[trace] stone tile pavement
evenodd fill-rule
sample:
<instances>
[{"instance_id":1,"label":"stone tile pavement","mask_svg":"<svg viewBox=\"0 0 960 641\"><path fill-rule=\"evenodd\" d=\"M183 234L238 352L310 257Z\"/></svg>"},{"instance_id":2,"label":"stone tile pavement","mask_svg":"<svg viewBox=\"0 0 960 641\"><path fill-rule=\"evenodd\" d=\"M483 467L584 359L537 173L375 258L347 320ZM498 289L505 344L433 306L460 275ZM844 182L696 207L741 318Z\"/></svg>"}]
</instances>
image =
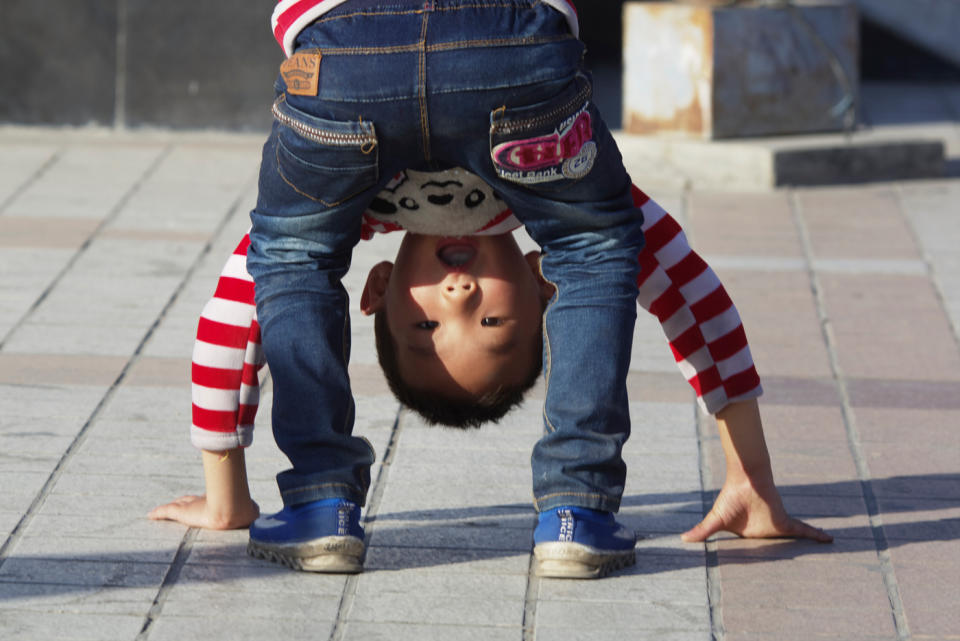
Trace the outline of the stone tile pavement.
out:
<instances>
[{"instance_id":1,"label":"stone tile pavement","mask_svg":"<svg viewBox=\"0 0 960 641\"><path fill-rule=\"evenodd\" d=\"M693 243L717 269L741 311L766 388L762 408L777 477L789 510L836 535L833 546L786 541L742 541L724 536L703 545L682 544L677 534L698 521L722 480L723 465L712 419L698 415L691 394L677 373L655 321L639 319L630 382L636 431L626 450L630 473L621 518L641 534L636 567L599 582L544 580L531 576L532 512L529 487L529 451L539 432L539 400L534 398L500 425L465 434L425 427L391 400L376 366L370 321L356 314L353 371L358 402L358 428L379 452L366 520L371 545L365 574L350 577L303 575L244 556L246 532L213 533L145 519L151 506L202 488L199 457L189 444L189 358L196 315L211 292L222 262L245 229L255 193L260 136L0 129L0 637L8 640L379 639L530 641L622 639L691 640L960 640L960 382L960 179L739 193L654 183L648 191L685 224ZM286 465L269 435L269 382L257 437L248 457L255 496L267 512L280 506L273 475ZM389 235L360 245L346 286L356 295L366 268L394 252L399 239Z\"/></svg>"}]
</instances>

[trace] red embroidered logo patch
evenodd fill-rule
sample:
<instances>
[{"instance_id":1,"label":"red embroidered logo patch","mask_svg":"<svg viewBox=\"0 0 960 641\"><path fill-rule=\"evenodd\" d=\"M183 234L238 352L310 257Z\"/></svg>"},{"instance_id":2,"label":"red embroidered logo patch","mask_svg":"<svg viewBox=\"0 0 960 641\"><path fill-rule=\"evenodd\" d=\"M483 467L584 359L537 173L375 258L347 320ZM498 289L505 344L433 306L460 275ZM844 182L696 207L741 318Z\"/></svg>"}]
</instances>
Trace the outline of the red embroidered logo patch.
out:
<instances>
[{"instance_id":1,"label":"red embroidered logo patch","mask_svg":"<svg viewBox=\"0 0 960 641\"><path fill-rule=\"evenodd\" d=\"M495 146L492 151L492 156L501 177L516 182L533 183L580 178L591 170L597 153L596 145L593 141L592 119L585 105L578 113L571 117L552 134L539 137L505 142Z\"/></svg>"}]
</instances>

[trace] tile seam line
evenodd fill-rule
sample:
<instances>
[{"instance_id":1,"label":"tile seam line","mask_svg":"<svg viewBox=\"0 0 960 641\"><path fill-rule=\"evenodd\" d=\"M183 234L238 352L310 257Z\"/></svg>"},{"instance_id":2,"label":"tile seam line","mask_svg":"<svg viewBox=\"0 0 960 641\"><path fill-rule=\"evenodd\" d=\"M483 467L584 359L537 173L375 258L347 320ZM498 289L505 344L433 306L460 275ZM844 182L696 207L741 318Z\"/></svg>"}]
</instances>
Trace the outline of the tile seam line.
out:
<instances>
[{"instance_id":1,"label":"tile seam line","mask_svg":"<svg viewBox=\"0 0 960 641\"><path fill-rule=\"evenodd\" d=\"M898 641L907 641L912 638L900 594L881 515L878 507L868 463L863 452L844 372L840 364L831 322L827 311L824 291L818 275L814 268L812 244L797 191L791 188L788 192L788 202L808 265L809 286L813 295L830 366L841 402L841 411L849 450L856 468L885 588Z\"/></svg>"},{"instance_id":2,"label":"tile seam line","mask_svg":"<svg viewBox=\"0 0 960 641\"><path fill-rule=\"evenodd\" d=\"M712 641L724 641L726 632L723 624L722 593L722 583L719 571L718 543L715 537L704 541L705 560L704 567L708 614ZM695 430L698 444L699 473L701 488L701 514L704 519L712 508L717 492L706 489L712 484L713 472L707 452L708 442L715 442L718 437L712 437L708 423L709 416L703 413L694 401L693 405Z\"/></svg>"},{"instance_id":3,"label":"tile seam line","mask_svg":"<svg viewBox=\"0 0 960 641\"><path fill-rule=\"evenodd\" d=\"M0 338L0 352L2 352L8 341L41 305L60 282L86 252L95 240L108 225L116 219L130 201L140 190L145 183L152 177L163 162L170 154L173 147L168 144L161 148L157 156L137 180L118 200L111 208L106 215L74 252L63 267L46 286L43 291L17 321L8 329L6 334Z\"/></svg>"},{"instance_id":4,"label":"tile seam line","mask_svg":"<svg viewBox=\"0 0 960 641\"><path fill-rule=\"evenodd\" d=\"M375 535L375 521L381 505L386 485L403 429L403 408L398 406L390 435L377 476L371 486L363 520L366 536L367 552ZM346 637L346 627L356 598L357 584L360 579L361 574L354 574L347 577L341 594L341 598L329 637L329 641L343 641Z\"/></svg>"},{"instance_id":5,"label":"tile seam line","mask_svg":"<svg viewBox=\"0 0 960 641\"><path fill-rule=\"evenodd\" d=\"M61 160L65 147L61 147L54 151L51 155L45 162L0 204L0 217L6 215L6 209L24 194L28 189L38 181L55 165Z\"/></svg>"},{"instance_id":6,"label":"tile seam line","mask_svg":"<svg viewBox=\"0 0 960 641\"><path fill-rule=\"evenodd\" d=\"M179 284L145 335L116 381L95 411L88 423L93 423L101 408L112 395L125 377L127 372L141 359L143 349L202 263L212 250L214 242L224 231L232 218L241 207L249 191L253 190L252 179L248 179L235 198L228 206L225 213L210 235L210 239L205 244L185 273ZM174 558L162 580L150 609L145 616L143 626L134 641L147 641L154 625L161 615L169 593L177 583L183 568L188 560L199 532L199 528L189 527L179 542ZM264 387L269 381L268 377L264 383Z\"/></svg>"},{"instance_id":7,"label":"tile seam line","mask_svg":"<svg viewBox=\"0 0 960 641\"><path fill-rule=\"evenodd\" d=\"M896 183L895 188L895 194L897 205L906 222L912 237L921 254L924 263L926 267L927 277L931 282L942 310L950 326L956 346L960 350L960 327L951 313L947 304L947 298L939 280L939 273L935 267L933 258L926 250L912 217L908 214L909 210L905 203L902 183Z\"/></svg>"},{"instance_id":8,"label":"tile seam line","mask_svg":"<svg viewBox=\"0 0 960 641\"><path fill-rule=\"evenodd\" d=\"M130 370L140 359L142 352L159 325L178 298L206 255L212 250L213 240L207 242L186 271L181 281L143 337L119 374L101 398L62 455L46 480L23 515L0 547L0 569L5 564L10 552L23 536L25 531L63 473L67 464L86 440L91 427L107 404L112 398ZM224 230L228 222L243 201L250 187L245 187L230 206L211 236L216 237Z\"/></svg>"},{"instance_id":9,"label":"tile seam line","mask_svg":"<svg viewBox=\"0 0 960 641\"><path fill-rule=\"evenodd\" d=\"M716 539L708 539L704 544L704 576L711 641L724 641L726 632L723 624L722 593L722 583L719 571L718 543ZM697 444L698 468L700 485L701 507L700 512L701 518L705 518L711 509L718 491L706 489L712 484L713 472L707 450L709 442L715 442L720 437L713 435L708 423L710 417L701 411L694 396L692 403L694 426L694 434ZM693 188L688 180L680 195L680 215L685 227L685 232L692 248L696 243L696 231L691 216L691 199Z\"/></svg>"},{"instance_id":10,"label":"tile seam line","mask_svg":"<svg viewBox=\"0 0 960 641\"><path fill-rule=\"evenodd\" d=\"M535 544L531 533L531 539L525 589L521 626L521 641L535 641L536 637L538 606L542 580L536 573L536 560L532 550Z\"/></svg>"},{"instance_id":11,"label":"tile seam line","mask_svg":"<svg viewBox=\"0 0 960 641\"><path fill-rule=\"evenodd\" d=\"M722 585L719 568L718 542L714 539L708 539L704 544L704 576L711 641L725 641L725 629L723 625L722 594ZM701 501L700 517L704 519L711 509L718 492L706 489L712 484L713 473L707 451L708 443L715 441L720 437L713 435L707 424L709 417L701 412L694 396L692 403L694 417L694 434L697 444L698 467ZM688 182L684 187L680 195L681 214L690 246L694 247L696 243L696 231L691 216L691 200L693 188Z\"/></svg>"}]
</instances>

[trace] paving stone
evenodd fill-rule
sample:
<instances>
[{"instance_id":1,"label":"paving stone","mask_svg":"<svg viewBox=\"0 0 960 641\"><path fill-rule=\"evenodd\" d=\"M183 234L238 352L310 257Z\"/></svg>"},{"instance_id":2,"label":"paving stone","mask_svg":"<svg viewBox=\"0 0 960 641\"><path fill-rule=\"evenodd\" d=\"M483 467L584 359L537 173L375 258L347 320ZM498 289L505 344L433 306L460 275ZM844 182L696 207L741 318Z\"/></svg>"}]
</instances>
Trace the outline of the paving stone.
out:
<instances>
[{"instance_id":1,"label":"paving stone","mask_svg":"<svg viewBox=\"0 0 960 641\"><path fill-rule=\"evenodd\" d=\"M521 599L526 591L527 576L513 575L452 573L442 568L434 569L416 569L387 572L366 572L360 576L356 584L356 594L363 595L408 594L412 593L424 596L447 596L481 598L502 598L508 594Z\"/></svg>"},{"instance_id":2,"label":"paving stone","mask_svg":"<svg viewBox=\"0 0 960 641\"><path fill-rule=\"evenodd\" d=\"M920 255L906 221L901 213L896 193L891 189L882 186L875 187L835 188L802 190L797 193L797 199L809 232L812 251L816 258L874 258L887 260L896 259L918 259Z\"/></svg>"},{"instance_id":3,"label":"paving stone","mask_svg":"<svg viewBox=\"0 0 960 641\"><path fill-rule=\"evenodd\" d=\"M48 532L40 535L30 535L22 537L17 544L15 556L55 561L112 562L153 563L168 564L172 562L177 548L170 546L167 542L155 539L123 538L119 537L101 538L78 536L65 537L53 532ZM55 575L47 575L52 583Z\"/></svg>"},{"instance_id":4,"label":"paving stone","mask_svg":"<svg viewBox=\"0 0 960 641\"><path fill-rule=\"evenodd\" d=\"M405 594L396 593L376 594L357 594L347 616L348 621L381 622L438 625L483 626L498 626L521 625L523 616L523 606L522 593L510 595L506 594L498 598L489 598L479 601L469 595L458 596L454 595L438 596L410 592Z\"/></svg>"},{"instance_id":5,"label":"paving stone","mask_svg":"<svg viewBox=\"0 0 960 641\"><path fill-rule=\"evenodd\" d=\"M119 514L57 515L49 515L41 512L32 516L25 531L26 535L33 536L85 537L103 539L142 539L164 543L174 549L178 546L186 529L184 526L170 522L154 521L146 519L146 512L153 506L148 504L136 512Z\"/></svg>"},{"instance_id":6,"label":"paving stone","mask_svg":"<svg viewBox=\"0 0 960 641\"><path fill-rule=\"evenodd\" d=\"M119 586L144 587L159 584L167 570L167 563L159 563L93 560L62 558L24 557L16 555L7 558L0 568L0 582L27 583L50 583L54 582L65 585L96 586Z\"/></svg>"},{"instance_id":7,"label":"paving stone","mask_svg":"<svg viewBox=\"0 0 960 641\"><path fill-rule=\"evenodd\" d=\"M651 637L664 641L709 641L714 638L709 630L678 630L658 629L649 631ZM570 638L571 631L564 627L538 627L537 634L538 641L560 641ZM605 641L611 638L611 631L606 629L598 630L576 629L576 636L579 641Z\"/></svg>"},{"instance_id":8,"label":"paving stone","mask_svg":"<svg viewBox=\"0 0 960 641\"><path fill-rule=\"evenodd\" d=\"M73 614L94 615L127 615L145 618L156 596L157 591L156 587L93 587L57 584L58 583L16 583L0 582L0 611L4 611L4 616L13 611L20 611L53 615Z\"/></svg>"},{"instance_id":9,"label":"paving stone","mask_svg":"<svg viewBox=\"0 0 960 641\"><path fill-rule=\"evenodd\" d=\"M0 151L0 204L11 198L19 188L42 171L43 167L52 160L57 152L57 146L53 143L34 143L5 140L4 144Z\"/></svg>"},{"instance_id":10,"label":"paving stone","mask_svg":"<svg viewBox=\"0 0 960 641\"><path fill-rule=\"evenodd\" d=\"M605 631L609 634L620 630L645 631L670 630L702 631L706 632L710 630L709 609L700 605L687 605L669 602L635 603L610 602L596 603L573 601L541 601L537 604L537 635L539 639L541 631L550 628L565 629L576 638L580 638L580 631L594 632Z\"/></svg>"},{"instance_id":11,"label":"paving stone","mask_svg":"<svg viewBox=\"0 0 960 641\"><path fill-rule=\"evenodd\" d=\"M732 633L747 632L774 635L778 638L781 633L806 635L806 638L814 638L820 634L839 635L850 635L854 638L858 635L890 635L889 638L895 638L895 629L892 616L888 607L863 607L846 609L824 608L796 608L772 610L757 608L724 608L723 621L725 629Z\"/></svg>"},{"instance_id":12,"label":"paving stone","mask_svg":"<svg viewBox=\"0 0 960 641\"><path fill-rule=\"evenodd\" d=\"M616 574L600 582L540 580L539 597L544 601L558 603L573 601L587 605L592 603L602 610L609 603L644 604L648 606L666 603L704 609L708 607L705 565L674 578L667 578L662 574L643 574L642 558L638 561L639 570Z\"/></svg>"},{"instance_id":13,"label":"paving stone","mask_svg":"<svg viewBox=\"0 0 960 641\"><path fill-rule=\"evenodd\" d=\"M378 523L370 538L370 546L377 546L419 548L429 548L509 550L526 553L531 549L533 521L528 521L528 528L502 527L488 520L484 522L467 522L451 525L439 525L429 522L400 522Z\"/></svg>"},{"instance_id":14,"label":"paving stone","mask_svg":"<svg viewBox=\"0 0 960 641\"><path fill-rule=\"evenodd\" d=\"M107 144L97 145L65 146L55 162L13 202L8 204L5 211L8 215L32 217L55 216L81 218L105 218L148 169L162 151L161 146L126 147Z\"/></svg>"},{"instance_id":15,"label":"paving stone","mask_svg":"<svg viewBox=\"0 0 960 641\"><path fill-rule=\"evenodd\" d=\"M0 433L9 434L28 432L43 434L62 434L66 432L75 434L78 427L83 424L102 397L106 387L96 386L35 385L0 385ZM74 425L69 422L75 420L82 419L80 424ZM29 422L28 431L22 428Z\"/></svg>"},{"instance_id":16,"label":"paving stone","mask_svg":"<svg viewBox=\"0 0 960 641\"><path fill-rule=\"evenodd\" d=\"M315 593L275 592L266 591L248 592L213 583L178 585L168 593L163 606L163 617L210 617L213 612L220 620L241 619L281 620L311 622L336 620L341 598L340 594L320 595Z\"/></svg>"},{"instance_id":17,"label":"paving stone","mask_svg":"<svg viewBox=\"0 0 960 641\"><path fill-rule=\"evenodd\" d=\"M144 624L144 618L140 616L105 614L79 614L67 612L58 612L55 617L46 612L16 611L18 612L4 612L0 620L0 635L11 641L27 641L43 638L54 638L72 641L125 641L137 636Z\"/></svg>"},{"instance_id":18,"label":"paving stone","mask_svg":"<svg viewBox=\"0 0 960 641\"><path fill-rule=\"evenodd\" d=\"M376 546L368 550L365 568L372 571L403 570L414 568L442 568L446 572L478 574L512 574L526 575L529 564L529 554L520 554L514 551L470 549L403 548Z\"/></svg>"},{"instance_id":19,"label":"paving stone","mask_svg":"<svg viewBox=\"0 0 960 641\"><path fill-rule=\"evenodd\" d=\"M328 638L334 626L334 621L316 618L304 619L296 618L290 619L278 618L232 617L226 620L206 614L202 616L176 616L162 617L150 628L150 640L155 641L179 641L192 638L196 639L237 638L261 639L266 638L305 639Z\"/></svg>"},{"instance_id":20,"label":"paving stone","mask_svg":"<svg viewBox=\"0 0 960 641\"><path fill-rule=\"evenodd\" d=\"M731 194L721 192L697 190L689 195L689 215L692 231L687 234L695 250L708 258L712 265L716 256L764 257L796 260L802 258L803 252L799 237L792 218L792 213L786 192L741 193Z\"/></svg>"},{"instance_id":21,"label":"paving stone","mask_svg":"<svg viewBox=\"0 0 960 641\"><path fill-rule=\"evenodd\" d=\"M408 640L427 641L516 641L522 638L522 630L518 627L471 626L453 625L433 625L398 623L376 623L351 621L345 625L343 638L347 641L404 641Z\"/></svg>"},{"instance_id":22,"label":"paving stone","mask_svg":"<svg viewBox=\"0 0 960 641\"><path fill-rule=\"evenodd\" d=\"M145 335L144 324L131 324L120 326L95 323L84 323L81 327L76 323L65 323L49 324L30 321L20 326L6 344L6 348L13 353L35 353L47 355L86 355L121 358L131 356L141 343Z\"/></svg>"},{"instance_id":23,"label":"paving stone","mask_svg":"<svg viewBox=\"0 0 960 641\"><path fill-rule=\"evenodd\" d=\"M255 595L263 592L278 594L292 593L319 596L340 597L347 579L346 575L321 574L304 572L297 572L283 566L264 561L258 561L254 564L211 564L207 565L187 564L182 570L178 585L191 586L209 586L209 589L229 592L234 590Z\"/></svg>"},{"instance_id":24,"label":"paving stone","mask_svg":"<svg viewBox=\"0 0 960 641\"><path fill-rule=\"evenodd\" d=\"M3 249L4 272L11 276L15 274L20 282L31 276L35 278L38 274L55 275L80 246L89 239L102 222L95 218L66 218L54 217L34 218L11 216L3 216L0 220L0 245ZM42 256L48 256L53 259L50 264L45 265L35 259ZM14 266L12 258L19 255L27 260L18 266ZM9 263L10 272L6 271Z\"/></svg>"}]
</instances>

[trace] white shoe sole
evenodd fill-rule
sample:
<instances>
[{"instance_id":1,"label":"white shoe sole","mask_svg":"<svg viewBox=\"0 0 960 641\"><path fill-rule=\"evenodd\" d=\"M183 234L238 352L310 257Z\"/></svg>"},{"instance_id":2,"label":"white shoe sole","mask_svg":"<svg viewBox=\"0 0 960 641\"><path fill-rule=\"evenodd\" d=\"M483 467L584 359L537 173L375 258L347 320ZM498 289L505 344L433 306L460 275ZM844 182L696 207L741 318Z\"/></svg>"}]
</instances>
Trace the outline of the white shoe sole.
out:
<instances>
[{"instance_id":1,"label":"white shoe sole","mask_svg":"<svg viewBox=\"0 0 960 641\"><path fill-rule=\"evenodd\" d=\"M538 576L548 578L590 579L601 578L616 570L633 565L636 559L634 549L619 551L600 550L582 544L571 542L551 542L535 545L534 554L537 562L535 571Z\"/></svg>"},{"instance_id":2,"label":"white shoe sole","mask_svg":"<svg viewBox=\"0 0 960 641\"><path fill-rule=\"evenodd\" d=\"M250 540L247 547L248 554L254 557L281 564L296 570L323 573L350 574L362 572L365 553L365 544L360 538L349 536L328 536L311 541L289 544L273 544Z\"/></svg>"}]
</instances>

